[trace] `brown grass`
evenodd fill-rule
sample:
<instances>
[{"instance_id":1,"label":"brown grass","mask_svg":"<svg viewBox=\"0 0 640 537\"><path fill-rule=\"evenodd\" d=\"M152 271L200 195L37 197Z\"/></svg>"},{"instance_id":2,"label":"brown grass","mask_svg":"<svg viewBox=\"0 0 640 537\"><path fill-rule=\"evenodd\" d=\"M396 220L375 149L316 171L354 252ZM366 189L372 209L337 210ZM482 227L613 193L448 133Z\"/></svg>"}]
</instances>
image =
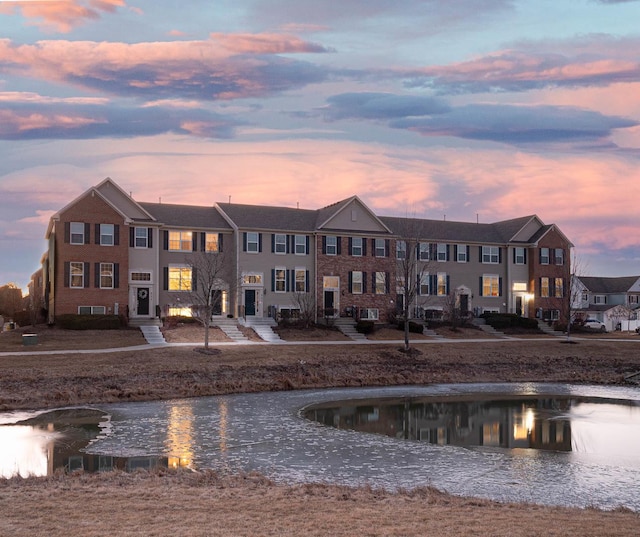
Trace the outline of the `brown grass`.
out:
<instances>
[{"instance_id":1,"label":"brown grass","mask_svg":"<svg viewBox=\"0 0 640 537\"><path fill-rule=\"evenodd\" d=\"M259 476L223 476L209 473L76 475L0 482L0 535L25 536L214 536L275 535L397 536L430 535L466 536L485 535L518 537L542 535L565 536L638 535L640 528L640 516L625 510L610 512L495 503L483 500L452 497L430 489L394 494L362 488L314 485L278 486ZM420 352L406 355L397 344L355 345L268 345L219 346L217 355L204 355L186 347L104 353L13 356L0 356L0 409L37 408L112 401L160 399L239 392L337 386L352 386L455 382L546 381L609 384L624 384L624 376L640 370L639 341L609 341L583 340L571 346L551 337L532 340L438 343L412 343ZM110 332L99 336L114 342Z\"/></svg>"}]
</instances>

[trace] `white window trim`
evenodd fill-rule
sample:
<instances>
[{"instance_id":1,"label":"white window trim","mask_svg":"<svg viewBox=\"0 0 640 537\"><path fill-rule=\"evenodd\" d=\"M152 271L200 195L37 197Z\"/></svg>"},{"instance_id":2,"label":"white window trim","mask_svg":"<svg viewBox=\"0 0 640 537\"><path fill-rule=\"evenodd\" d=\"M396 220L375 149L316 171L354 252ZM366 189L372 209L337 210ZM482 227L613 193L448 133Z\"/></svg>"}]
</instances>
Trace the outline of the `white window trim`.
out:
<instances>
[{"instance_id":1,"label":"white window trim","mask_svg":"<svg viewBox=\"0 0 640 537\"><path fill-rule=\"evenodd\" d=\"M483 274L482 276L483 280L482 285L482 296L488 298L500 298L500 276L497 274ZM492 282L495 281L496 287L496 294L494 295L491 291L493 288ZM485 282L487 282L489 287L489 293L485 293L485 289L487 286ZM492 280L494 281L487 281Z\"/></svg>"},{"instance_id":2,"label":"white window trim","mask_svg":"<svg viewBox=\"0 0 640 537\"><path fill-rule=\"evenodd\" d=\"M246 253L253 254L258 254L259 252L260 236L258 232L247 232L246 237L247 237L246 242ZM253 245L256 249L251 249ZM255 240L251 239L255 238Z\"/></svg>"},{"instance_id":3,"label":"white window trim","mask_svg":"<svg viewBox=\"0 0 640 537\"><path fill-rule=\"evenodd\" d=\"M264 273L260 272L242 272L242 287L264 287ZM256 280L252 282L247 280L252 278Z\"/></svg>"},{"instance_id":4,"label":"white window trim","mask_svg":"<svg viewBox=\"0 0 640 537\"><path fill-rule=\"evenodd\" d=\"M446 252L447 254L447 244L445 243L437 243L436 256L438 262L443 262L447 261Z\"/></svg>"},{"instance_id":5,"label":"white window trim","mask_svg":"<svg viewBox=\"0 0 640 537\"><path fill-rule=\"evenodd\" d=\"M457 251L456 262L460 263L464 263L468 262L467 255L467 245L465 244L458 244L457 247Z\"/></svg>"},{"instance_id":6,"label":"white window trim","mask_svg":"<svg viewBox=\"0 0 640 537\"><path fill-rule=\"evenodd\" d=\"M330 235L332 236L326 236L325 245L325 253L326 255L335 256L337 255L337 236ZM330 244L330 238L333 242L333 244Z\"/></svg>"},{"instance_id":7,"label":"white window trim","mask_svg":"<svg viewBox=\"0 0 640 537\"><path fill-rule=\"evenodd\" d=\"M191 252L193 249L193 232L189 231L169 230L168 251L177 252ZM176 238L172 241L171 236L172 232L174 234L178 234L179 239L178 237L177 241L179 244L179 248L172 248L172 242L175 242L176 242ZM189 234L189 239L182 238L185 234ZM188 243L186 248L183 248L183 243Z\"/></svg>"},{"instance_id":8,"label":"white window trim","mask_svg":"<svg viewBox=\"0 0 640 537\"><path fill-rule=\"evenodd\" d=\"M363 294L363 271L352 271L352 294L357 294L359 295ZM359 277L359 281L356 281L356 275L357 273ZM359 290L356 290L356 285L359 285Z\"/></svg>"},{"instance_id":9,"label":"white window trim","mask_svg":"<svg viewBox=\"0 0 640 537\"><path fill-rule=\"evenodd\" d=\"M430 252L429 243L420 243L419 246L419 259L422 261L429 261L430 259Z\"/></svg>"},{"instance_id":10,"label":"white window trim","mask_svg":"<svg viewBox=\"0 0 640 537\"><path fill-rule=\"evenodd\" d=\"M362 257L363 253L363 249L364 239L361 237L352 237L352 241L351 255L354 257ZM361 243L358 245L356 245L355 241L359 241ZM358 253L356 253L356 250L358 250Z\"/></svg>"},{"instance_id":11,"label":"white window trim","mask_svg":"<svg viewBox=\"0 0 640 537\"><path fill-rule=\"evenodd\" d=\"M294 244L294 251L295 255L307 255L306 236L304 235L295 235ZM300 246L301 251L298 250Z\"/></svg>"},{"instance_id":12,"label":"white window trim","mask_svg":"<svg viewBox=\"0 0 640 537\"><path fill-rule=\"evenodd\" d=\"M192 269L189 265L179 264L170 264L168 272L168 292L178 292L182 293L187 292L191 292L192 288ZM179 270L180 277L179 280L179 289L171 289L171 282L172 280L171 275L172 269ZM190 273L188 284L187 288L183 288L182 269L189 269Z\"/></svg>"},{"instance_id":13,"label":"white window trim","mask_svg":"<svg viewBox=\"0 0 640 537\"><path fill-rule=\"evenodd\" d=\"M212 232L205 232L205 252L210 253L218 253L220 248L219 243L219 237L218 233ZM210 248L211 244L215 244L215 248Z\"/></svg>"},{"instance_id":14,"label":"white window trim","mask_svg":"<svg viewBox=\"0 0 640 537\"><path fill-rule=\"evenodd\" d=\"M77 245L81 245L85 243L85 224L82 222L70 222L70 227L69 240L70 244ZM74 235L81 236L80 241L74 241ZM80 228L80 231L74 231L74 225Z\"/></svg>"},{"instance_id":15,"label":"white window trim","mask_svg":"<svg viewBox=\"0 0 640 537\"><path fill-rule=\"evenodd\" d=\"M447 274L444 272L438 272L436 279L436 292L437 296L447 296ZM445 288L441 294L441 287ZM442 287L441 285L442 282Z\"/></svg>"},{"instance_id":16,"label":"white window trim","mask_svg":"<svg viewBox=\"0 0 640 537\"><path fill-rule=\"evenodd\" d=\"M84 262L70 262L69 267L69 287L75 289L80 289L84 288ZM74 272L73 268L75 264L80 266L80 274L75 274L76 277L80 277L81 285L73 285L74 276Z\"/></svg>"},{"instance_id":17,"label":"white window trim","mask_svg":"<svg viewBox=\"0 0 640 537\"><path fill-rule=\"evenodd\" d=\"M106 307L104 306L78 306L78 314L82 316L83 313L81 313L81 309L85 308L89 308L90 312L88 313L84 313L85 316L86 315L105 315L106 313Z\"/></svg>"},{"instance_id":18,"label":"white window trim","mask_svg":"<svg viewBox=\"0 0 640 537\"><path fill-rule=\"evenodd\" d=\"M115 270L114 263L100 263L99 268L99 273L100 271L99 278L100 278L99 285L99 289L114 289L114 280L115 276L114 272ZM103 286L103 267L106 267L107 265L111 265L111 270L109 274L105 274L104 277L111 277L111 286Z\"/></svg>"},{"instance_id":19,"label":"white window trim","mask_svg":"<svg viewBox=\"0 0 640 537\"><path fill-rule=\"evenodd\" d=\"M526 265L525 258L526 260L526 249L523 247L515 247L515 260L514 264L517 265ZM521 252L522 255L518 255L518 252Z\"/></svg>"},{"instance_id":20,"label":"white window trim","mask_svg":"<svg viewBox=\"0 0 640 537\"><path fill-rule=\"evenodd\" d=\"M540 264L543 265L549 265L550 263L550 248L541 248L540 251ZM546 249L546 256L544 256L544 252Z\"/></svg>"},{"instance_id":21,"label":"white window trim","mask_svg":"<svg viewBox=\"0 0 640 537\"><path fill-rule=\"evenodd\" d=\"M134 248L144 249L148 248L148 233L149 227L134 227ZM138 243L138 241L142 241L144 245ZM139 235L139 229L141 233ZM144 236L141 234L144 233Z\"/></svg>"},{"instance_id":22,"label":"white window trim","mask_svg":"<svg viewBox=\"0 0 640 537\"><path fill-rule=\"evenodd\" d=\"M373 290L375 295L381 295L386 294L387 285L386 278L386 272L382 271L376 271L372 274L374 274ZM382 291L378 291L378 285L379 283L383 286ZM382 277L379 279L379 275Z\"/></svg>"},{"instance_id":23,"label":"white window trim","mask_svg":"<svg viewBox=\"0 0 640 537\"><path fill-rule=\"evenodd\" d=\"M274 293L286 293L287 270L286 267L278 266L274 268ZM278 272L282 272L282 277L280 280L278 277ZM282 289L278 289L278 284L280 281L282 284Z\"/></svg>"},{"instance_id":24,"label":"white window trim","mask_svg":"<svg viewBox=\"0 0 640 537\"><path fill-rule=\"evenodd\" d=\"M500 260L499 252L500 248L496 246L482 246L482 264L499 264L499 258ZM493 260L495 257L495 261Z\"/></svg>"},{"instance_id":25,"label":"white window trim","mask_svg":"<svg viewBox=\"0 0 640 537\"><path fill-rule=\"evenodd\" d=\"M287 241L287 234L274 234L274 253L278 255L286 255L287 246L286 248Z\"/></svg>"},{"instance_id":26,"label":"white window trim","mask_svg":"<svg viewBox=\"0 0 640 537\"><path fill-rule=\"evenodd\" d=\"M407 253L407 246L406 241L402 240L397 240L396 243L396 258L399 259L406 259Z\"/></svg>"},{"instance_id":27,"label":"white window trim","mask_svg":"<svg viewBox=\"0 0 640 537\"><path fill-rule=\"evenodd\" d=\"M376 238L375 240L374 238L374 251L375 257L381 258L386 257L387 252L386 251L386 243L385 239L380 239ZM379 255L379 251L381 251L383 255Z\"/></svg>"},{"instance_id":28,"label":"white window trim","mask_svg":"<svg viewBox=\"0 0 640 537\"><path fill-rule=\"evenodd\" d=\"M294 272L294 292L299 293L306 293L308 285L307 278L307 271L306 267L295 267ZM298 273L302 273L303 277L302 282L302 290L298 290Z\"/></svg>"},{"instance_id":29,"label":"white window trim","mask_svg":"<svg viewBox=\"0 0 640 537\"><path fill-rule=\"evenodd\" d=\"M100 223L99 226L100 233L99 242L101 246L114 246L115 240L115 224L104 224ZM102 228L107 226L111 226L111 233L105 233ZM103 237L110 237L111 241L110 243L103 242Z\"/></svg>"},{"instance_id":30,"label":"white window trim","mask_svg":"<svg viewBox=\"0 0 640 537\"><path fill-rule=\"evenodd\" d=\"M378 308L360 308L360 312L359 313L360 319L371 320L378 320L379 318L379 312Z\"/></svg>"}]
</instances>

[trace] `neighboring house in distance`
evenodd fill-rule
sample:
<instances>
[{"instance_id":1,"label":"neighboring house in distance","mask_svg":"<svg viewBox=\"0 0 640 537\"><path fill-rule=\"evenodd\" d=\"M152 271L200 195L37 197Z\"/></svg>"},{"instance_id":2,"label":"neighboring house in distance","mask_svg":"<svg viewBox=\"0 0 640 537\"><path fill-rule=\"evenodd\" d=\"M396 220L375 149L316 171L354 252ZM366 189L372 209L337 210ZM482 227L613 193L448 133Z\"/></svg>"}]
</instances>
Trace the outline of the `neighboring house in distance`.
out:
<instances>
[{"instance_id":1,"label":"neighboring house in distance","mask_svg":"<svg viewBox=\"0 0 640 537\"><path fill-rule=\"evenodd\" d=\"M572 293L572 308L576 313L576 317L580 319L596 319L604 323L608 331L616 330L618 327L625 331L635 330L640 324L639 316L640 310L640 276L618 277L600 277L574 276L574 289Z\"/></svg>"}]
</instances>

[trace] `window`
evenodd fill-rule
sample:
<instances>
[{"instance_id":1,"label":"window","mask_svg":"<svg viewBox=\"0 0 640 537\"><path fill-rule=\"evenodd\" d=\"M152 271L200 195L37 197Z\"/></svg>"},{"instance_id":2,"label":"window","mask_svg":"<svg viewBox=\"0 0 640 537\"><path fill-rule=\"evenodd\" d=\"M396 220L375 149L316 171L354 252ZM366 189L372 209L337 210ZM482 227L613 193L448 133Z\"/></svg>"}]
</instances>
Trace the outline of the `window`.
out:
<instances>
[{"instance_id":1,"label":"window","mask_svg":"<svg viewBox=\"0 0 640 537\"><path fill-rule=\"evenodd\" d=\"M100 245L105 245L110 246L114 245L114 224L99 224L100 232Z\"/></svg>"},{"instance_id":2,"label":"window","mask_svg":"<svg viewBox=\"0 0 640 537\"><path fill-rule=\"evenodd\" d=\"M103 315L107 312L105 306L78 306L78 315Z\"/></svg>"},{"instance_id":3,"label":"window","mask_svg":"<svg viewBox=\"0 0 640 537\"><path fill-rule=\"evenodd\" d=\"M406 259L407 249L406 241L402 240L398 240L397 242L396 240L396 255L397 259Z\"/></svg>"},{"instance_id":4,"label":"window","mask_svg":"<svg viewBox=\"0 0 640 537\"><path fill-rule=\"evenodd\" d=\"M489 274L485 274L482 278L482 296L492 297L496 297L500 296L500 280L498 275Z\"/></svg>"},{"instance_id":5,"label":"window","mask_svg":"<svg viewBox=\"0 0 640 537\"><path fill-rule=\"evenodd\" d=\"M548 297L550 296L549 279L548 277L542 277L540 280L540 296L543 297Z\"/></svg>"},{"instance_id":6,"label":"window","mask_svg":"<svg viewBox=\"0 0 640 537\"><path fill-rule=\"evenodd\" d=\"M361 319L374 320L378 320L379 316L379 312L377 308L361 308L360 311L359 315Z\"/></svg>"},{"instance_id":7,"label":"window","mask_svg":"<svg viewBox=\"0 0 640 537\"><path fill-rule=\"evenodd\" d=\"M458 244L457 246L456 261L461 263L465 263L469 261L468 259L467 252L467 246L463 244Z\"/></svg>"},{"instance_id":8,"label":"window","mask_svg":"<svg viewBox=\"0 0 640 537\"><path fill-rule=\"evenodd\" d=\"M589 299L589 295L588 292L582 292L582 301L586 303L588 303Z\"/></svg>"},{"instance_id":9,"label":"window","mask_svg":"<svg viewBox=\"0 0 640 537\"><path fill-rule=\"evenodd\" d=\"M114 287L114 267L113 263L100 263L100 288L108 288L110 289Z\"/></svg>"},{"instance_id":10,"label":"window","mask_svg":"<svg viewBox=\"0 0 640 537\"><path fill-rule=\"evenodd\" d=\"M192 287L192 271L191 267L182 265L170 265L168 268L168 290L173 291L191 291Z\"/></svg>"},{"instance_id":11,"label":"window","mask_svg":"<svg viewBox=\"0 0 640 537\"><path fill-rule=\"evenodd\" d=\"M439 272L437 275L437 296L447 296L447 277L446 273Z\"/></svg>"},{"instance_id":12,"label":"window","mask_svg":"<svg viewBox=\"0 0 640 537\"><path fill-rule=\"evenodd\" d=\"M496 246L482 246L482 263L489 264L498 264L500 261L500 248Z\"/></svg>"},{"instance_id":13,"label":"window","mask_svg":"<svg viewBox=\"0 0 640 537\"><path fill-rule=\"evenodd\" d=\"M437 246L437 260L440 262L446 261L448 260L447 251L448 251L447 244L442 243L438 243Z\"/></svg>"},{"instance_id":14,"label":"window","mask_svg":"<svg viewBox=\"0 0 640 537\"><path fill-rule=\"evenodd\" d=\"M193 251L193 233L189 231L169 231L168 248L171 251Z\"/></svg>"},{"instance_id":15,"label":"window","mask_svg":"<svg viewBox=\"0 0 640 537\"><path fill-rule=\"evenodd\" d=\"M244 273L242 276L242 281L243 285L263 285L263 273Z\"/></svg>"},{"instance_id":16,"label":"window","mask_svg":"<svg viewBox=\"0 0 640 537\"><path fill-rule=\"evenodd\" d=\"M363 238L359 237L353 237L351 240L351 255L354 256L360 256L364 255L363 250Z\"/></svg>"},{"instance_id":17,"label":"window","mask_svg":"<svg viewBox=\"0 0 640 537\"><path fill-rule=\"evenodd\" d=\"M307 237L304 235L295 235L295 255L307 255Z\"/></svg>"},{"instance_id":18,"label":"window","mask_svg":"<svg viewBox=\"0 0 640 537\"><path fill-rule=\"evenodd\" d=\"M555 252L555 264L558 265L563 265L564 263L564 250L556 247Z\"/></svg>"},{"instance_id":19,"label":"window","mask_svg":"<svg viewBox=\"0 0 640 537\"><path fill-rule=\"evenodd\" d=\"M430 277L428 273L421 275L420 279L419 292L420 295L429 295L430 293Z\"/></svg>"},{"instance_id":20,"label":"window","mask_svg":"<svg viewBox=\"0 0 640 537\"><path fill-rule=\"evenodd\" d=\"M385 294L387 290L386 283L386 272L374 272L375 277L374 292L376 294Z\"/></svg>"},{"instance_id":21,"label":"window","mask_svg":"<svg viewBox=\"0 0 640 537\"><path fill-rule=\"evenodd\" d=\"M606 304L607 302L606 297L607 299L606 295L594 295L593 298L593 303L596 304Z\"/></svg>"},{"instance_id":22,"label":"window","mask_svg":"<svg viewBox=\"0 0 640 537\"><path fill-rule=\"evenodd\" d=\"M640 302L640 296L638 295L629 295L628 298L628 304L639 304Z\"/></svg>"},{"instance_id":23,"label":"window","mask_svg":"<svg viewBox=\"0 0 640 537\"><path fill-rule=\"evenodd\" d=\"M555 292L555 296L556 298L560 298L564 297L564 285L563 278L555 278L554 285Z\"/></svg>"},{"instance_id":24,"label":"window","mask_svg":"<svg viewBox=\"0 0 640 537\"><path fill-rule=\"evenodd\" d=\"M151 281L151 273L149 272L132 272L131 275L131 281Z\"/></svg>"},{"instance_id":25,"label":"window","mask_svg":"<svg viewBox=\"0 0 640 537\"><path fill-rule=\"evenodd\" d=\"M70 244L85 244L85 227L84 223L78 222L70 222Z\"/></svg>"},{"instance_id":26,"label":"window","mask_svg":"<svg viewBox=\"0 0 640 537\"><path fill-rule=\"evenodd\" d=\"M284 234L275 234L274 239L274 253L281 254L285 254L287 249L286 246L287 236Z\"/></svg>"},{"instance_id":27,"label":"window","mask_svg":"<svg viewBox=\"0 0 640 537\"><path fill-rule=\"evenodd\" d=\"M375 256L378 257L386 257L386 243L385 239L375 239Z\"/></svg>"},{"instance_id":28,"label":"window","mask_svg":"<svg viewBox=\"0 0 640 537\"><path fill-rule=\"evenodd\" d=\"M306 269L302 268L295 268L295 291L299 293L303 293L307 292L308 288L307 283L307 273Z\"/></svg>"},{"instance_id":29,"label":"window","mask_svg":"<svg viewBox=\"0 0 640 537\"><path fill-rule=\"evenodd\" d=\"M429 261L430 257L429 254L430 250L429 247L429 243L420 243L419 246L419 259L423 261Z\"/></svg>"},{"instance_id":30,"label":"window","mask_svg":"<svg viewBox=\"0 0 640 537\"><path fill-rule=\"evenodd\" d=\"M252 253L258 253L260 249L260 240L259 233L255 232L246 232L246 251Z\"/></svg>"},{"instance_id":31,"label":"window","mask_svg":"<svg viewBox=\"0 0 640 537\"><path fill-rule=\"evenodd\" d=\"M550 255L549 248L541 248L540 251L540 264L546 265L550 263L549 258Z\"/></svg>"},{"instance_id":32,"label":"window","mask_svg":"<svg viewBox=\"0 0 640 537\"><path fill-rule=\"evenodd\" d=\"M70 275L69 286L72 288L84 288L84 262L70 262Z\"/></svg>"},{"instance_id":33,"label":"window","mask_svg":"<svg viewBox=\"0 0 640 537\"><path fill-rule=\"evenodd\" d=\"M516 247L514 250L514 263L517 265L522 265L526 264L526 249L523 247Z\"/></svg>"},{"instance_id":34,"label":"window","mask_svg":"<svg viewBox=\"0 0 640 537\"><path fill-rule=\"evenodd\" d=\"M326 239L326 246L325 251L326 255L337 255L337 237L335 236L327 236Z\"/></svg>"},{"instance_id":35,"label":"window","mask_svg":"<svg viewBox=\"0 0 640 537\"><path fill-rule=\"evenodd\" d=\"M354 294L363 294L363 271L355 271L351 273L352 282L351 291Z\"/></svg>"},{"instance_id":36,"label":"window","mask_svg":"<svg viewBox=\"0 0 640 537\"><path fill-rule=\"evenodd\" d=\"M219 252L219 238L218 233L214 233L206 232L205 235L205 251L212 253Z\"/></svg>"},{"instance_id":37,"label":"window","mask_svg":"<svg viewBox=\"0 0 640 537\"><path fill-rule=\"evenodd\" d=\"M134 246L137 248L148 248L148 228L144 227L136 227L135 229L134 242Z\"/></svg>"},{"instance_id":38,"label":"window","mask_svg":"<svg viewBox=\"0 0 640 537\"><path fill-rule=\"evenodd\" d=\"M282 267L276 267L274 273L274 292L286 292L286 269Z\"/></svg>"}]
</instances>

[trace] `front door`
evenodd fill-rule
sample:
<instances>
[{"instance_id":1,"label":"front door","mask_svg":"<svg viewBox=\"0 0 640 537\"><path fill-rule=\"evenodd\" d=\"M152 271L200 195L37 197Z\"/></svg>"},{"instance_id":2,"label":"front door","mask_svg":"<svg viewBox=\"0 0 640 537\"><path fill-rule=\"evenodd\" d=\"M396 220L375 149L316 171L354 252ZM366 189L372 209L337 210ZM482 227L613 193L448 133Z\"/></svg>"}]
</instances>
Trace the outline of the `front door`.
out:
<instances>
[{"instance_id":1,"label":"front door","mask_svg":"<svg viewBox=\"0 0 640 537\"><path fill-rule=\"evenodd\" d=\"M256 289L245 289L245 316L256 316Z\"/></svg>"},{"instance_id":2,"label":"front door","mask_svg":"<svg viewBox=\"0 0 640 537\"><path fill-rule=\"evenodd\" d=\"M136 294L137 308L136 307L137 315L144 316L149 315L150 309L150 289L147 287L139 287Z\"/></svg>"},{"instance_id":3,"label":"front door","mask_svg":"<svg viewBox=\"0 0 640 537\"><path fill-rule=\"evenodd\" d=\"M516 315L520 316L524 316L524 312L523 305L524 305L523 298L522 296L516 296L515 299L515 311Z\"/></svg>"},{"instance_id":4,"label":"front door","mask_svg":"<svg viewBox=\"0 0 640 537\"><path fill-rule=\"evenodd\" d=\"M461 294L460 296L459 294L460 314L461 316L465 316L468 314L469 310L469 296L466 294Z\"/></svg>"}]
</instances>

